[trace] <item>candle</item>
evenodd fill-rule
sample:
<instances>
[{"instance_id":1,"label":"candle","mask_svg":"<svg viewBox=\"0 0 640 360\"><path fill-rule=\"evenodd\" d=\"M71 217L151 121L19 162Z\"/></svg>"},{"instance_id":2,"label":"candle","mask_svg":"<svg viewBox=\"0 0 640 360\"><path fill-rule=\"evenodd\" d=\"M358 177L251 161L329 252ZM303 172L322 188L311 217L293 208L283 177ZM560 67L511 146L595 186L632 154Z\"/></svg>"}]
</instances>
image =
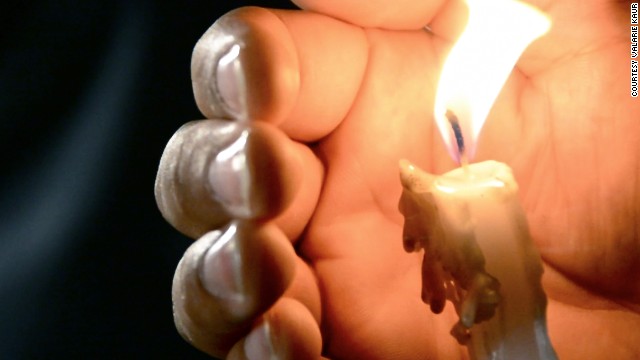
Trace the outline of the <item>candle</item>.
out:
<instances>
[{"instance_id":1,"label":"candle","mask_svg":"<svg viewBox=\"0 0 640 360\"><path fill-rule=\"evenodd\" d=\"M542 269L540 258L530 239L526 219L517 197L517 185L507 165L493 161L471 164L467 171L458 168L441 176L435 176L422 171L406 160L401 165L401 181L404 189L400 205L401 211L406 218L403 237L407 251L425 250L423 268L423 300L431 305L431 310L437 313L443 310L445 299L453 302L460 319L453 327L452 334L462 344L467 345L472 359L554 359L555 355L547 335L545 319L546 297L540 284Z\"/></svg>"},{"instance_id":2,"label":"candle","mask_svg":"<svg viewBox=\"0 0 640 360\"><path fill-rule=\"evenodd\" d=\"M447 300L452 302L460 320L452 326L452 335L468 349L471 359L555 359L556 355L548 338L545 319L546 297L541 286L542 266L540 257L533 245L524 212L518 200L518 187L509 166L495 161L488 161L467 165L467 159L473 158L480 129L491 107L519 56L530 43L549 29L550 21L533 7L511 0L467 0L469 15L467 26L452 49L443 67L434 107L434 117L451 156L464 166L440 176L428 174L406 160L400 162L400 172L403 191L399 207L405 219L403 238L405 251L418 251L424 248L422 295L435 314L441 312Z\"/></svg>"}]
</instances>

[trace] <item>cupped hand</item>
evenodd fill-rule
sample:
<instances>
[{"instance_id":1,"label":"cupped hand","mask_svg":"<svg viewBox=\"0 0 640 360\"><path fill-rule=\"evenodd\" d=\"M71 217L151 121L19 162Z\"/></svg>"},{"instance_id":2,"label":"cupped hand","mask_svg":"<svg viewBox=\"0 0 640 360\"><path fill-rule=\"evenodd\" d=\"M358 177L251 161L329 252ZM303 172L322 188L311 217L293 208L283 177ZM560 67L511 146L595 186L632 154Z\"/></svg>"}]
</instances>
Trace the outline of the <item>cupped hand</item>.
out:
<instances>
[{"instance_id":1,"label":"cupped hand","mask_svg":"<svg viewBox=\"0 0 640 360\"><path fill-rule=\"evenodd\" d=\"M466 353L448 333L456 318L450 306L436 317L420 299L420 255L403 253L401 237L403 220L396 208L401 189L398 177L398 159L406 158L433 173L441 173L455 166L447 154L431 117L438 73L448 51L465 22L465 7L459 1L297 0L303 12L245 8L224 15L202 38L193 53L192 78L197 104L208 120L186 124L174 135L163 155L156 183L156 198L165 218L180 231L199 240L186 252L176 272L173 293L175 321L181 334L195 346L217 357L259 359L273 353L281 358L384 359L466 358ZM490 115L481 136L475 160L496 159L513 167L534 240L546 265L543 285L549 297L548 320L550 337L561 359L632 358L640 353L640 226L640 101L629 96L628 3L617 1L559 1L534 3L552 18L553 30L527 50L512 73Z\"/></svg>"}]
</instances>

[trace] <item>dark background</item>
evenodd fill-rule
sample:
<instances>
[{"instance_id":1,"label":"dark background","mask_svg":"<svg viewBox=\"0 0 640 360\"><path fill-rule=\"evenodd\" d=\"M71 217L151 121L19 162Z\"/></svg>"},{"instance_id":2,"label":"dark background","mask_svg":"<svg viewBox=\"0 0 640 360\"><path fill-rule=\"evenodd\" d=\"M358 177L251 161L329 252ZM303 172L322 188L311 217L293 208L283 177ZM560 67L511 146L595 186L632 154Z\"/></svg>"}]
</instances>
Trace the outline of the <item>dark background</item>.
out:
<instances>
[{"instance_id":1,"label":"dark background","mask_svg":"<svg viewBox=\"0 0 640 360\"><path fill-rule=\"evenodd\" d=\"M201 117L192 98L189 64L192 47L203 32L222 14L241 5L292 7L286 0L225 1L68 1L8 1L0 6L0 359L64 358L170 358L206 358L181 339L173 327L170 290L174 268L190 242L165 223L155 205L153 185L158 162L166 141L183 122Z\"/></svg>"}]
</instances>

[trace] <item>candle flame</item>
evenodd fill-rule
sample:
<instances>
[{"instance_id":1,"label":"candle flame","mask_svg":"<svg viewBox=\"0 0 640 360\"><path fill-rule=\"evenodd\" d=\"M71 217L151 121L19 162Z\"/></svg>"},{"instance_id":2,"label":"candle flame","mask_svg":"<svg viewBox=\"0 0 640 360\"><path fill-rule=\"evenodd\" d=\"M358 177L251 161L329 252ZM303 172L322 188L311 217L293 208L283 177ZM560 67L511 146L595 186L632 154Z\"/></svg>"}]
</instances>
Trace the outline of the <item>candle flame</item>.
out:
<instances>
[{"instance_id":1,"label":"candle flame","mask_svg":"<svg viewBox=\"0 0 640 360\"><path fill-rule=\"evenodd\" d=\"M547 32L551 24L548 17L532 6L513 0L466 0L469 10L468 22L464 30L450 52L444 64L437 90L434 109L434 117L449 152L453 159L459 162L473 158L479 133L493 104L517 60L529 44Z\"/></svg>"}]
</instances>

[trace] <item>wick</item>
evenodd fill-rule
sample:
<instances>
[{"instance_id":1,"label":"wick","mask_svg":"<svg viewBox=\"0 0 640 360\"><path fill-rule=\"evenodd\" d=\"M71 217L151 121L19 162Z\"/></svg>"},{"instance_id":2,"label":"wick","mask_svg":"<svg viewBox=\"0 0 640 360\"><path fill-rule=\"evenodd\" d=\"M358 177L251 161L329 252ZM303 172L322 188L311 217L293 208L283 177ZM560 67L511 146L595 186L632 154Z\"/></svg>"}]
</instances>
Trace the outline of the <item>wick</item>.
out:
<instances>
[{"instance_id":1,"label":"wick","mask_svg":"<svg viewBox=\"0 0 640 360\"><path fill-rule=\"evenodd\" d=\"M451 126L456 140L456 144L458 148L459 160L464 172L467 177L470 177L469 166L468 158L465 150L465 146L464 139L458 118L451 110L447 109L445 115L449 122Z\"/></svg>"},{"instance_id":2,"label":"wick","mask_svg":"<svg viewBox=\"0 0 640 360\"><path fill-rule=\"evenodd\" d=\"M452 128L455 138L458 149L458 152L461 158L464 157L465 152L465 148L464 139L460 125L457 116L451 110L447 109L445 115L449 122Z\"/></svg>"},{"instance_id":3,"label":"wick","mask_svg":"<svg viewBox=\"0 0 640 360\"><path fill-rule=\"evenodd\" d=\"M452 128L455 138L458 149L459 159L461 165L466 175L470 176L468 166L469 163L465 148L464 138L462 132L457 116L451 110L447 109L445 115L449 122Z\"/></svg>"}]
</instances>

